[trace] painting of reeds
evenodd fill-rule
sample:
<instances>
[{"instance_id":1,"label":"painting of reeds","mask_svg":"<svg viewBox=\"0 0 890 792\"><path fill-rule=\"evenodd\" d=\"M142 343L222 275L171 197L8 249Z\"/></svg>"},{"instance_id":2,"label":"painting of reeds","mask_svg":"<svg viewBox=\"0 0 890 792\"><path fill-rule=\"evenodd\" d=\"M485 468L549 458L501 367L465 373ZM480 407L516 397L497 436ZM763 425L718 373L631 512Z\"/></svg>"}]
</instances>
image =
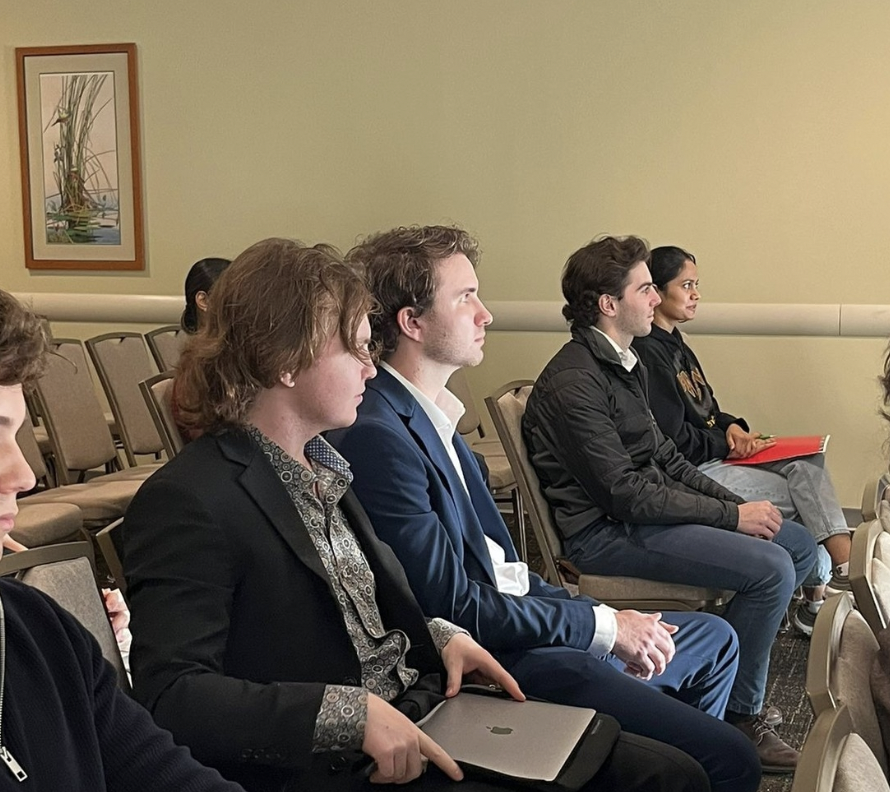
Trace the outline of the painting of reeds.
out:
<instances>
[{"instance_id":1,"label":"painting of reeds","mask_svg":"<svg viewBox=\"0 0 890 792\"><path fill-rule=\"evenodd\" d=\"M142 206L137 60L135 43L16 47L16 70L22 173L22 196L26 266L30 269L57 270L142 270L146 266Z\"/></svg>"}]
</instances>

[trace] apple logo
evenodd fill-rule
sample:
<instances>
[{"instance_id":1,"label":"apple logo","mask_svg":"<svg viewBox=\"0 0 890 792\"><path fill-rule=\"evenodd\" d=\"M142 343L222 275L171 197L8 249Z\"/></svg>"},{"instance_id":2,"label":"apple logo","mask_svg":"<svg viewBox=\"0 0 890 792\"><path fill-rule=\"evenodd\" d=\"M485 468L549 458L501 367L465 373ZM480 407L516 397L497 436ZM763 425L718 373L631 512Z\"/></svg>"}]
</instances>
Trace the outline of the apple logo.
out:
<instances>
[{"instance_id":1,"label":"apple logo","mask_svg":"<svg viewBox=\"0 0 890 792\"><path fill-rule=\"evenodd\" d=\"M513 733L513 729L508 727L490 726L486 728L494 735L508 735Z\"/></svg>"}]
</instances>

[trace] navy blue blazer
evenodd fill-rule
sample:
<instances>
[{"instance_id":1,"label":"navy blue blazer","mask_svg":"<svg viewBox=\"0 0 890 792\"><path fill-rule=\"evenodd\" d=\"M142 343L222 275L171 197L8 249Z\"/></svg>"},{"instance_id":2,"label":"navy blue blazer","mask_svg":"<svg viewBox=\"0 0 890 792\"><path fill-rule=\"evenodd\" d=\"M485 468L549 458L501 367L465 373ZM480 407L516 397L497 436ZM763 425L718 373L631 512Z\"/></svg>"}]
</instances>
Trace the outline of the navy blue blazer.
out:
<instances>
[{"instance_id":1,"label":"navy blue blazer","mask_svg":"<svg viewBox=\"0 0 890 792\"><path fill-rule=\"evenodd\" d=\"M516 550L503 520L481 476L479 467L464 441L456 434L454 442L469 492L469 498L431 421L411 393L388 372L379 368L377 377L369 382L354 426L328 434L327 438L348 459L355 477L352 487L367 512L377 535L392 548L405 570L413 592L427 617L442 617L468 630L479 643L491 651L514 651L546 646L565 646L588 650L595 631L594 601L587 597L572 598L564 588L551 586L536 574L530 573L530 592L523 597L498 592L490 557L485 541L485 534L505 549L508 562L517 560Z\"/></svg>"}]
</instances>

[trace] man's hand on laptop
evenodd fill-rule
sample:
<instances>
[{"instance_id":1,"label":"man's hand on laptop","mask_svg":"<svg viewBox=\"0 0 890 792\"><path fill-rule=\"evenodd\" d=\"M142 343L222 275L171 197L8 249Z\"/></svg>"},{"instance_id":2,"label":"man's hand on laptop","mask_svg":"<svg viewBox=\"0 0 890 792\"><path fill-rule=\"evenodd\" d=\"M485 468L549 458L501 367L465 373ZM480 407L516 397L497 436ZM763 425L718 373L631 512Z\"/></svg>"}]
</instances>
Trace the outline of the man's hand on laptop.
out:
<instances>
[{"instance_id":1,"label":"man's hand on laptop","mask_svg":"<svg viewBox=\"0 0 890 792\"><path fill-rule=\"evenodd\" d=\"M525 697L514 678L497 662L493 656L466 633L458 633L449 640L442 651L441 657L447 673L446 697L452 697L458 693L464 677L468 677L468 681L478 684L499 686L517 701L524 701Z\"/></svg>"},{"instance_id":2,"label":"man's hand on laptop","mask_svg":"<svg viewBox=\"0 0 890 792\"><path fill-rule=\"evenodd\" d=\"M366 722L362 750L375 761L369 780L373 783L403 784L419 777L426 768L427 760L432 762L454 781L462 780L463 774L460 768L448 754L404 715L375 694L369 694Z\"/></svg>"},{"instance_id":3,"label":"man's hand on laptop","mask_svg":"<svg viewBox=\"0 0 890 792\"><path fill-rule=\"evenodd\" d=\"M768 540L772 540L781 527L782 516L778 509L769 501L746 502L738 506L738 532Z\"/></svg>"},{"instance_id":4,"label":"man's hand on laptop","mask_svg":"<svg viewBox=\"0 0 890 792\"><path fill-rule=\"evenodd\" d=\"M626 664L625 671L645 681L661 674L674 656L675 650L672 634L676 632L678 627L661 621L661 613L645 614L632 610L620 610L615 613L617 624L617 634L612 653Z\"/></svg>"}]
</instances>

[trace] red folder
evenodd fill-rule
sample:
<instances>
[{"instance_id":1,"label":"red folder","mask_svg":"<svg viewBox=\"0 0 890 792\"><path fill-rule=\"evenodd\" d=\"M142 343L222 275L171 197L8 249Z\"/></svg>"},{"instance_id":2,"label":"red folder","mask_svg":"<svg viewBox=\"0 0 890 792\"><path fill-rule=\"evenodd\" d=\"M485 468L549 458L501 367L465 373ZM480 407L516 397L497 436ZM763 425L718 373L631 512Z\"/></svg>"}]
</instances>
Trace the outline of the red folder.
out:
<instances>
[{"instance_id":1,"label":"red folder","mask_svg":"<svg viewBox=\"0 0 890 792\"><path fill-rule=\"evenodd\" d=\"M806 456L825 452L831 435L818 436L777 437L773 445L747 458L741 459L725 459L726 463L738 465L754 465Z\"/></svg>"}]
</instances>

